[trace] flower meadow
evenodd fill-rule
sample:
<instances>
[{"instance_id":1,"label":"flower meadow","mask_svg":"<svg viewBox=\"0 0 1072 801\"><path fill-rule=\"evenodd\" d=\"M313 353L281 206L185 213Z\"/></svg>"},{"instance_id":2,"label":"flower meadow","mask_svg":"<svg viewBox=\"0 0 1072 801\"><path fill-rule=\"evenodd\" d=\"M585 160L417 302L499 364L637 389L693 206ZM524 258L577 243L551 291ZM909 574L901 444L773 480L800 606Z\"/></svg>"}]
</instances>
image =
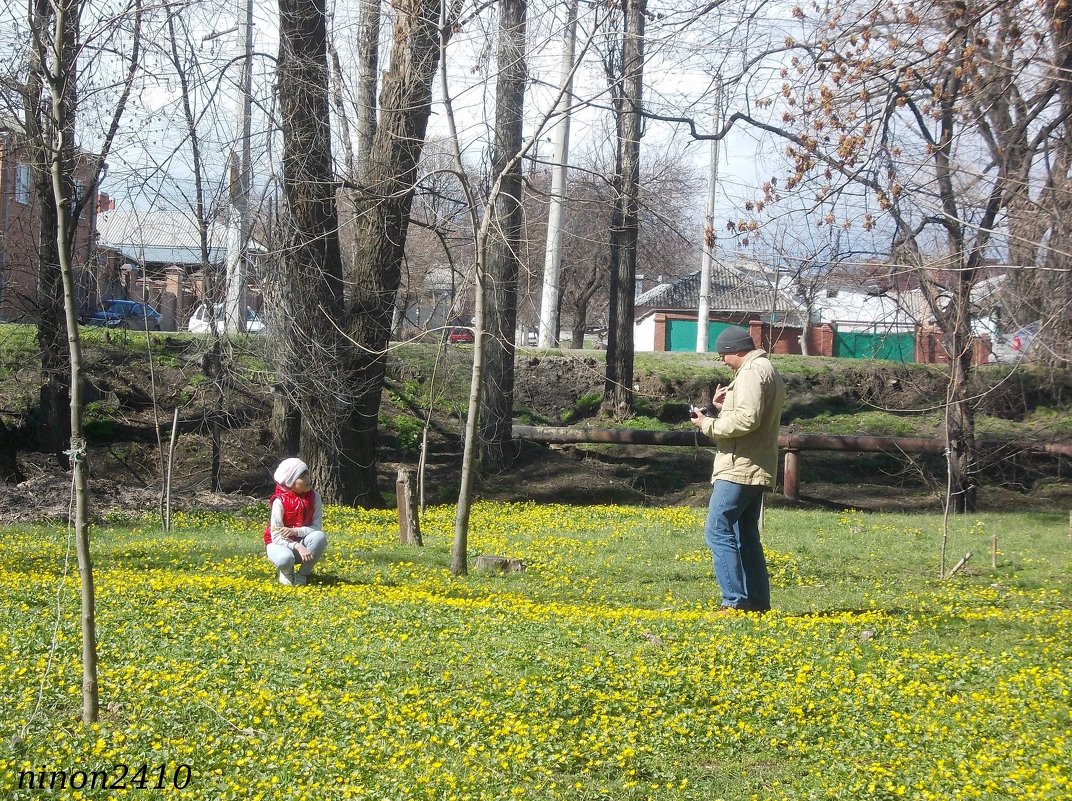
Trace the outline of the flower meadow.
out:
<instances>
[{"instance_id":1,"label":"flower meadow","mask_svg":"<svg viewBox=\"0 0 1072 801\"><path fill-rule=\"evenodd\" d=\"M959 522L952 547L976 550L970 569L944 581L936 578L940 518L768 509L763 526L777 610L767 615L716 616L719 596L701 534L703 509L480 503L471 514L470 553L523 558L525 572L452 578L448 570L454 508L432 507L420 519L426 548L400 546L394 512L328 508L329 553L309 588L279 587L260 544L266 510L178 515L168 536L149 519L115 519L93 530L102 718L93 726L82 725L78 574L67 530L60 525L1 530L0 558L0 798L143 796L190 799L823 799L1072 799L1072 548L1061 514L985 515ZM988 562L990 535L1002 535L996 569ZM61 773L72 785L47 789Z\"/></svg>"}]
</instances>

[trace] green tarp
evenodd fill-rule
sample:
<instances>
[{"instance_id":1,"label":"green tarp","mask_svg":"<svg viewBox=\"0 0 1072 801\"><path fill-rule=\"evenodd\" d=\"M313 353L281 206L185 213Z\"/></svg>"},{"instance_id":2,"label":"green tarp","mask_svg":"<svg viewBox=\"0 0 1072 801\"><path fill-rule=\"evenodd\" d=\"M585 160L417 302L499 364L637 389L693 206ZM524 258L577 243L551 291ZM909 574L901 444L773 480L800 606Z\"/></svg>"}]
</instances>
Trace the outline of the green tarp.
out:
<instances>
[{"instance_id":1,"label":"green tarp","mask_svg":"<svg viewBox=\"0 0 1072 801\"><path fill-rule=\"evenodd\" d=\"M698 324L696 320L668 319L665 328L666 336L664 345L666 351L681 352L695 352L696 348L697 328ZM731 325L729 323L719 322L708 322L708 351L712 352L719 333Z\"/></svg>"},{"instance_id":2,"label":"green tarp","mask_svg":"<svg viewBox=\"0 0 1072 801\"><path fill-rule=\"evenodd\" d=\"M843 332L837 331L834 338L834 356L847 358L887 360L908 363L915 362L915 334L911 332L894 333Z\"/></svg>"}]
</instances>

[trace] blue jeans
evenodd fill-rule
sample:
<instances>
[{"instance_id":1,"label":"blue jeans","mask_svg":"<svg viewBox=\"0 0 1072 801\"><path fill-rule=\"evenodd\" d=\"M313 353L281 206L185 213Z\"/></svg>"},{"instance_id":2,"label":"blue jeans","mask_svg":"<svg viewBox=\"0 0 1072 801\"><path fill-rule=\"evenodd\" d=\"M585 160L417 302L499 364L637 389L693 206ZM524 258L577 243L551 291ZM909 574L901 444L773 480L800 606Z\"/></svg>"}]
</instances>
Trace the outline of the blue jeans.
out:
<instances>
[{"instance_id":1,"label":"blue jeans","mask_svg":"<svg viewBox=\"0 0 1072 801\"><path fill-rule=\"evenodd\" d=\"M704 533L705 543L713 555L714 573L722 592L722 606L751 611L766 611L770 609L770 582L760 538L759 525L764 487L757 485L745 485L723 480L715 480L713 487Z\"/></svg>"}]
</instances>

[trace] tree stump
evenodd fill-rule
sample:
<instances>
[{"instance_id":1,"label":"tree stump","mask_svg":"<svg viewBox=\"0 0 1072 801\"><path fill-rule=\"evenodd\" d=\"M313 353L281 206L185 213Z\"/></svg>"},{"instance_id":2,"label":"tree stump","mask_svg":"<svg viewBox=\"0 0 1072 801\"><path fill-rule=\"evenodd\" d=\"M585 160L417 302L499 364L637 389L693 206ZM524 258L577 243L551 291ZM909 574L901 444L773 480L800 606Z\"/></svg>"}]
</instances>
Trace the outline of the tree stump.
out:
<instances>
[{"instance_id":1,"label":"tree stump","mask_svg":"<svg viewBox=\"0 0 1072 801\"><path fill-rule=\"evenodd\" d=\"M475 558L473 565L474 572L499 573L523 572L525 568L522 559L490 555L483 555Z\"/></svg>"}]
</instances>

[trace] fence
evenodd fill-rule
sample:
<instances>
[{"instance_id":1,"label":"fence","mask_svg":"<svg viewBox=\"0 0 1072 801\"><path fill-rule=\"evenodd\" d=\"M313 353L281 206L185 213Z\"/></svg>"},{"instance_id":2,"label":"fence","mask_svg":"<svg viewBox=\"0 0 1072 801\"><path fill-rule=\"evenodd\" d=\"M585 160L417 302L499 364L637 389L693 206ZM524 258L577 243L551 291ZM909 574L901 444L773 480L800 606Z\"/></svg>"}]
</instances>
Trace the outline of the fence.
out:
<instances>
[{"instance_id":1,"label":"fence","mask_svg":"<svg viewBox=\"0 0 1072 801\"><path fill-rule=\"evenodd\" d=\"M784 463L783 494L789 500L799 500L802 453L808 451L874 452L892 454L943 454L946 446L943 439L916 437L843 436L788 434L779 436L779 447L785 451ZM536 442L560 444L577 443L602 443L626 445L642 445L711 447L711 443L697 431L661 431L622 429L585 429L558 427L514 425L512 429L514 438ZM1014 447L1024 451L1072 457L1072 443L1052 442L1048 443L977 440L977 446L982 449Z\"/></svg>"}]
</instances>

